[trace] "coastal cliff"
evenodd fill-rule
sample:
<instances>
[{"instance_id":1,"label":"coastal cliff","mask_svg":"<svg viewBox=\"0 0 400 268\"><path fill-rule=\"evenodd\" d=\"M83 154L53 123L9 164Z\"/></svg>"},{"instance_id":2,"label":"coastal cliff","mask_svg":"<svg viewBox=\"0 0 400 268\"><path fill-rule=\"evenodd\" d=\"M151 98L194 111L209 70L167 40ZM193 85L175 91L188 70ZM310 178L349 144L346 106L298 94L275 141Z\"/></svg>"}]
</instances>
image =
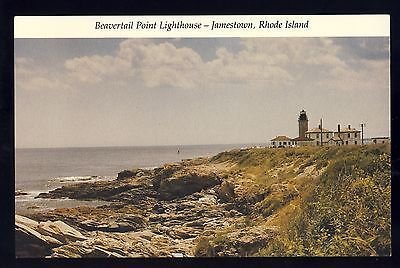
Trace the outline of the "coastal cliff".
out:
<instances>
[{"instance_id":1,"label":"coastal cliff","mask_svg":"<svg viewBox=\"0 0 400 268\"><path fill-rule=\"evenodd\" d=\"M278 148L251 148L223 152L211 158L197 158L169 164L151 170L141 169L121 171L115 180L107 181L86 182L65 186L46 193L41 193L37 198L68 198L82 200L99 200L108 201L107 205L92 207L61 208L42 212L32 212L22 216L16 214L16 257L146 257L227 256L369 256L391 255L390 220L390 145L369 145L365 146Z\"/></svg>"}]
</instances>

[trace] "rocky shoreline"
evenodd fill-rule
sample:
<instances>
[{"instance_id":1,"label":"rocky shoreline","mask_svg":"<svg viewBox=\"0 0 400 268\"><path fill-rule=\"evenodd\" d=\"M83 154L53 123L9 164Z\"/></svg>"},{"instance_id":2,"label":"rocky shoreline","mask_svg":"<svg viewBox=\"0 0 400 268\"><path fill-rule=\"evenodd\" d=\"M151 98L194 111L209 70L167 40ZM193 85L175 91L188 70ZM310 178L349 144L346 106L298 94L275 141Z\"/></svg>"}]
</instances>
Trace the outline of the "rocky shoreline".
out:
<instances>
[{"instance_id":1,"label":"rocky shoreline","mask_svg":"<svg viewBox=\"0 0 400 268\"><path fill-rule=\"evenodd\" d=\"M390 254L390 194L390 146L370 146L282 148L252 148L223 152L211 158L198 158L169 164L149 170L139 169L121 171L114 180L83 182L63 186L47 193L41 193L36 197L56 200L66 198L80 201L87 200L107 202L98 206L81 206L38 211L16 216L16 257L136 257L265 256L386 256ZM347 233L351 233L357 238L349 243ZM370 213L371 206L377 213Z\"/></svg>"},{"instance_id":2,"label":"rocky shoreline","mask_svg":"<svg viewBox=\"0 0 400 268\"><path fill-rule=\"evenodd\" d=\"M114 181L83 182L61 187L47 193L40 193L36 198L68 198L80 200L99 200L110 201L108 205L93 207L60 208L44 212L38 212L22 216L16 215L16 247L17 257L178 257L210 255L221 256L242 256L252 254L259 248L265 245L276 232L274 228L261 229L256 227L237 228L246 219L246 213L237 201L239 196L235 192L234 186L229 182L229 168L223 164L216 164L205 158L199 158L165 165L151 170L139 169L122 171ZM217 231L230 227L234 230L230 234L231 244L229 248L216 248L209 252L203 252L196 248L203 237L216 235Z\"/></svg>"}]
</instances>

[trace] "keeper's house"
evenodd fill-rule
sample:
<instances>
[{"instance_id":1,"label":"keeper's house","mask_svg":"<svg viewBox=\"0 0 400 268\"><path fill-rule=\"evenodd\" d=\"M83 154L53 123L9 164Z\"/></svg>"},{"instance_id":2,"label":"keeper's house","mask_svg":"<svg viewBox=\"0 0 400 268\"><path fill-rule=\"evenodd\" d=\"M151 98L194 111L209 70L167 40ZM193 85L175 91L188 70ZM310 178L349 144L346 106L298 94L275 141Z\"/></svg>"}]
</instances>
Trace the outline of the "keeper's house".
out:
<instances>
[{"instance_id":1,"label":"keeper's house","mask_svg":"<svg viewBox=\"0 0 400 268\"><path fill-rule=\"evenodd\" d=\"M287 147L292 147L294 144L293 139L290 138L286 136L281 135L283 136L278 136L271 140L271 143L272 147L278 148Z\"/></svg>"},{"instance_id":2,"label":"keeper's house","mask_svg":"<svg viewBox=\"0 0 400 268\"><path fill-rule=\"evenodd\" d=\"M335 145L339 146L346 145L361 145L361 131L351 127L349 124L346 128L341 129L340 123L337 128L337 131L333 131L328 129L322 128L321 125L315 128L308 130L308 118L306 113L303 109L300 113L298 120L299 136L292 139L286 136L277 136L271 140L271 147L279 148L282 147L307 146ZM381 141L386 142L382 140L384 139L377 138L375 143L379 143Z\"/></svg>"},{"instance_id":3,"label":"keeper's house","mask_svg":"<svg viewBox=\"0 0 400 268\"><path fill-rule=\"evenodd\" d=\"M334 132L334 135L332 139L328 141L328 145L361 145L362 141L361 140L361 131L351 127L349 124L347 128L341 129L340 125L339 124L336 132Z\"/></svg>"}]
</instances>

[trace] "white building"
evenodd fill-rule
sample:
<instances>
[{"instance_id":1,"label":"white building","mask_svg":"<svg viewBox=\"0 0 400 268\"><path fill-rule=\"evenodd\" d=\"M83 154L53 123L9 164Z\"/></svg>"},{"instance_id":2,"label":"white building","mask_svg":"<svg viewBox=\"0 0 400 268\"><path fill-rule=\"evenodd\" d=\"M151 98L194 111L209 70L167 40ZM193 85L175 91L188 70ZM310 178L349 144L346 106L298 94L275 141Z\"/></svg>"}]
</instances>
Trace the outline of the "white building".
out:
<instances>
[{"instance_id":1,"label":"white building","mask_svg":"<svg viewBox=\"0 0 400 268\"><path fill-rule=\"evenodd\" d=\"M348 127L343 129L341 129L340 125L338 125L338 129L334 134L334 136L332 140L329 144L334 145L361 145L361 131L354 128L351 128L351 125L348 125Z\"/></svg>"},{"instance_id":2,"label":"white building","mask_svg":"<svg viewBox=\"0 0 400 268\"><path fill-rule=\"evenodd\" d=\"M279 136L277 136L273 139L271 141L271 147L276 148L291 147L295 144L294 143L291 138L283 135Z\"/></svg>"},{"instance_id":3,"label":"white building","mask_svg":"<svg viewBox=\"0 0 400 268\"><path fill-rule=\"evenodd\" d=\"M313 146L315 142L313 139L306 137L297 137L291 140L293 141L295 146Z\"/></svg>"},{"instance_id":4,"label":"white building","mask_svg":"<svg viewBox=\"0 0 400 268\"><path fill-rule=\"evenodd\" d=\"M367 139L367 143L374 144L380 144L391 143L391 139L388 137L374 137Z\"/></svg>"},{"instance_id":5,"label":"white building","mask_svg":"<svg viewBox=\"0 0 400 268\"><path fill-rule=\"evenodd\" d=\"M327 144L329 140L333 138L334 136L334 132L330 130L323 128L314 128L306 132L306 137L313 140L313 144L311 144L317 146L321 145L321 141L322 141L322 145Z\"/></svg>"},{"instance_id":6,"label":"white building","mask_svg":"<svg viewBox=\"0 0 400 268\"><path fill-rule=\"evenodd\" d=\"M298 119L299 132L299 136L293 139L283 135L277 136L271 140L271 147L277 148L280 147L307 146L337 145L339 146L346 145L361 145L361 131L351 127L349 124L347 128L341 129L339 124L337 131L333 131L325 128L321 128L322 120L321 121L321 125L316 128L308 130L308 118L305 111L302 110ZM390 142L390 140L386 137L378 137L374 139L373 143L381 143Z\"/></svg>"}]
</instances>

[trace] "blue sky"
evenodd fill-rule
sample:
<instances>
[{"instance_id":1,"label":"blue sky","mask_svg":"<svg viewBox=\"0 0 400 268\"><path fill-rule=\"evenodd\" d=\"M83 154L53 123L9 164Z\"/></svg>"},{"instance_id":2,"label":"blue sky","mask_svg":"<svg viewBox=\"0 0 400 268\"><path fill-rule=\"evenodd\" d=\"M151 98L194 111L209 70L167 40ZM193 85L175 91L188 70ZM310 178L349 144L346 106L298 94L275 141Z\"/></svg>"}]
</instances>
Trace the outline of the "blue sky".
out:
<instances>
[{"instance_id":1,"label":"blue sky","mask_svg":"<svg viewBox=\"0 0 400 268\"><path fill-rule=\"evenodd\" d=\"M200 39L15 39L16 85L16 147L122 146L127 145L202 144L229 143L265 142L277 135L297 136L297 117L300 110L304 108L308 112L310 128L315 127L322 116L326 128L335 129L338 123L358 127L361 122L367 123L366 136L388 136L390 131L389 80L389 38L216 38Z\"/></svg>"}]
</instances>

